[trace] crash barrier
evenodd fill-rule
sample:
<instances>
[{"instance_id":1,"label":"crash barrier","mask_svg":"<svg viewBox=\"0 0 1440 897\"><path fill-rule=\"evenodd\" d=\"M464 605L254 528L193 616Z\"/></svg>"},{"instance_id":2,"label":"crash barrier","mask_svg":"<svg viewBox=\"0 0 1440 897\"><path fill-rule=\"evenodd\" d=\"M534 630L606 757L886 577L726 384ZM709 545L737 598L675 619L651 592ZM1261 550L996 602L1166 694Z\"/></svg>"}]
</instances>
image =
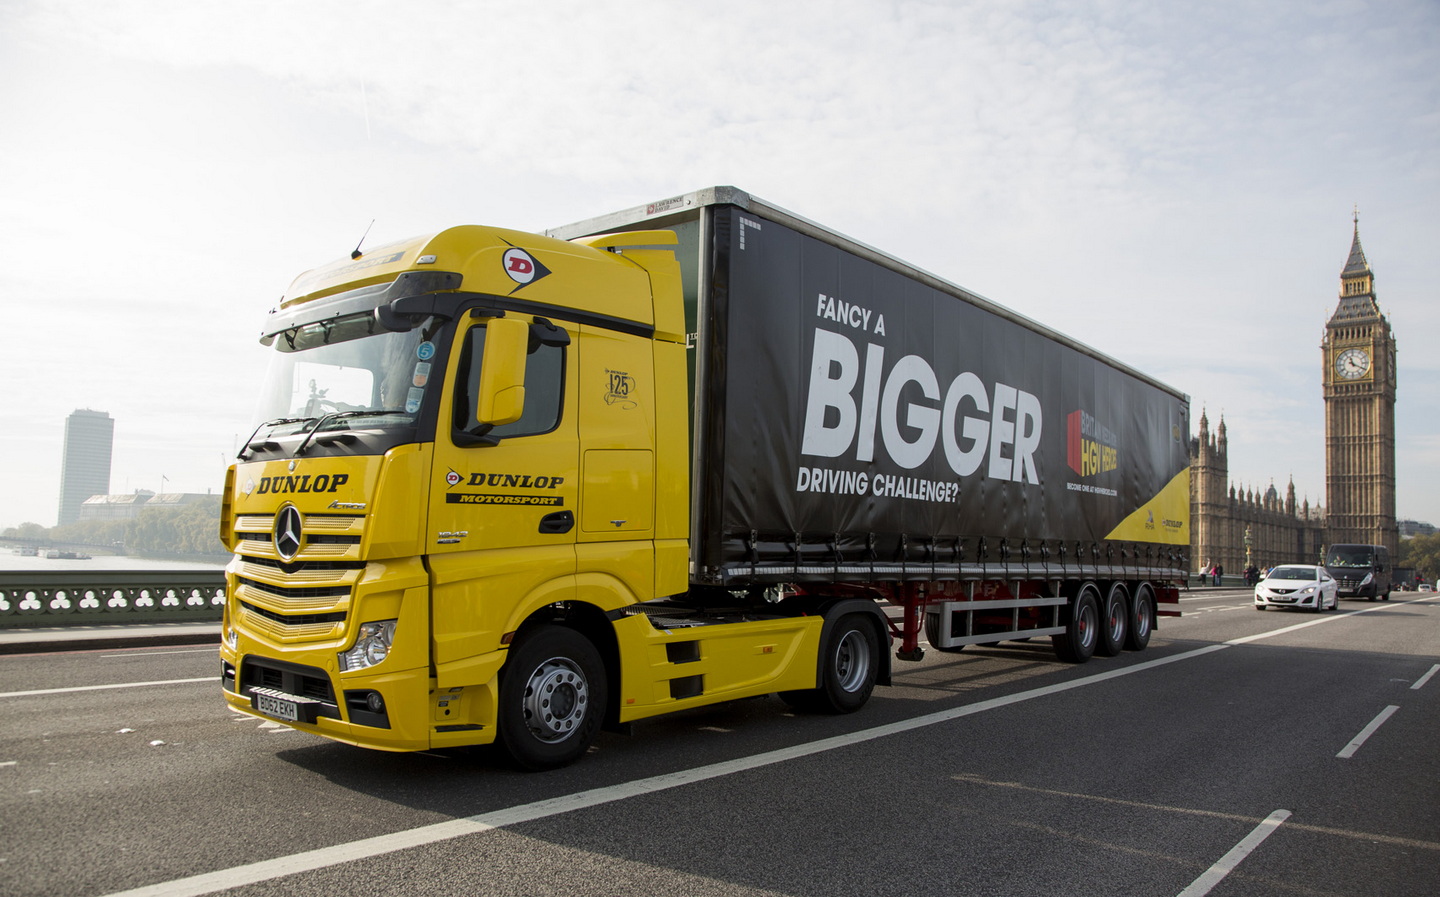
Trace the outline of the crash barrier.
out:
<instances>
[{"instance_id":1,"label":"crash barrier","mask_svg":"<svg viewBox=\"0 0 1440 897\"><path fill-rule=\"evenodd\" d=\"M104 571L0 571L0 628L221 620L225 598L224 571L212 570Z\"/></svg>"}]
</instances>

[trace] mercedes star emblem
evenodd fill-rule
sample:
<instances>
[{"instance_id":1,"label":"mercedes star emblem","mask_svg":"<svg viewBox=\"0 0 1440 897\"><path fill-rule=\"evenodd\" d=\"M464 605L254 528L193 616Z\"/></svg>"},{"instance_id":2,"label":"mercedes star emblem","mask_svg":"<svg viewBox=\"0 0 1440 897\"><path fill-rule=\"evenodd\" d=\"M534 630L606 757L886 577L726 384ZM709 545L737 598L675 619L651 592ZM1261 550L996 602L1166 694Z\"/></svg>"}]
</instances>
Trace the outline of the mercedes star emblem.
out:
<instances>
[{"instance_id":1,"label":"mercedes star emblem","mask_svg":"<svg viewBox=\"0 0 1440 897\"><path fill-rule=\"evenodd\" d=\"M281 509L276 516L273 534L276 552L286 561L293 559L300 549L302 538L302 519L298 510L293 505L287 505Z\"/></svg>"}]
</instances>

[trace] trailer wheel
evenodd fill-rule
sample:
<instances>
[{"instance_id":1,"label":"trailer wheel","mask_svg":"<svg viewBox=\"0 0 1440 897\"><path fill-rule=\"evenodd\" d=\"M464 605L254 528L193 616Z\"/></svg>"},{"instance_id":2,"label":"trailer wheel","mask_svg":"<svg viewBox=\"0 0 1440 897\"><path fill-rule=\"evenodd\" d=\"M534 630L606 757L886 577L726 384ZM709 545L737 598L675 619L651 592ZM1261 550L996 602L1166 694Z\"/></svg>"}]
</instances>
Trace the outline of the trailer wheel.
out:
<instances>
[{"instance_id":1,"label":"trailer wheel","mask_svg":"<svg viewBox=\"0 0 1440 897\"><path fill-rule=\"evenodd\" d=\"M1132 651L1144 651L1148 645L1155 624L1155 609L1153 592L1149 585L1142 584L1131 598L1130 605L1130 625L1125 642L1125 648Z\"/></svg>"},{"instance_id":2,"label":"trailer wheel","mask_svg":"<svg viewBox=\"0 0 1440 897\"><path fill-rule=\"evenodd\" d=\"M938 613L925 613L925 632L928 642L935 650L946 653L959 653L967 646L963 645L942 646L938 643L942 637L942 615Z\"/></svg>"},{"instance_id":3,"label":"trailer wheel","mask_svg":"<svg viewBox=\"0 0 1440 897\"><path fill-rule=\"evenodd\" d=\"M1116 582L1111 585L1101 605L1100 622L1095 650L1096 654L1109 657L1120 654L1126 643L1130 628L1130 617L1128 591L1123 583Z\"/></svg>"},{"instance_id":4,"label":"trailer wheel","mask_svg":"<svg viewBox=\"0 0 1440 897\"><path fill-rule=\"evenodd\" d=\"M1065 633L1052 636L1052 644L1057 655L1062 661L1070 663L1083 663L1088 661L1094 653L1098 636L1099 621L1098 590L1091 584L1085 584L1077 595L1070 608L1070 619Z\"/></svg>"},{"instance_id":5,"label":"trailer wheel","mask_svg":"<svg viewBox=\"0 0 1440 897\"><path fill-rule=\"evenodd\" d=\"M516 765L532 772L565 766L579 758L596 738L606 708L607 690L605 667L595 647L580 633L560 626L548 625L530 631L512 648L501 678L498 715L499 741Z\"/></svg>"}]
</instances>

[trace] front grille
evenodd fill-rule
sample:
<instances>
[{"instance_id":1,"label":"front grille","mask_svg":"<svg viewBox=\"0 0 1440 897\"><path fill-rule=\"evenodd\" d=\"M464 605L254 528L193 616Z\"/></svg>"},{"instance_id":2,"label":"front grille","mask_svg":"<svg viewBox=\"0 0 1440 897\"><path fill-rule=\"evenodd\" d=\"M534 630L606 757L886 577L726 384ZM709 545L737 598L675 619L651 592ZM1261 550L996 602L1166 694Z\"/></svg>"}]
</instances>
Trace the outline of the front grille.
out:
<instances>
[{"instance_id":1,"label":"front grille","mask_svg":"<svg viewBox=\"0 0 1440 897\"><path fill-rule=\"evenodd\" d=\"M246 657L242 663L241 692L247 694L254 688L265 688L274 689L287 694L323 702L334 710L338 710L328 676L321 669L264 658ZM326 713L319 714L339 718L338 712Z\"/></svg>"},{"instance_id":2,"label":"front grille","mask_svg":"<svg viewBox=\"0 0 1440 897\"><path fill-rule=\"evenodd\" d=\"M304 541L310 544L359 544L361 540L361 536L316 534L306 536Z\"/></svg>"},{"instance_id":3,"label":"front grille","mask_svg":"<svg viewBox=\"0 0 1440 897\"><path fill-rule=\"evenodd\" d=\"M337 598L348 597L351 593L350 586L326 587L289 587L273 585L244 577L237 577L237 582L246 587L280 599L291 599Z\"/></svg>"},{"instance_id":4,"label":"front grille","mask_svg":"<svg viewBox=\"0 0 1440 897\"><path fill-rule=\"evenodd\" d=\"M283 614L240 600L240 606L249 612L288 626L305 626L341 622L346 619L346 611L327 613L297 614Z\"/></svg>"},{"instance_id":5,"label":"front grille","mask_svg":"<svg viewBox=\"0 0 1440 897\"><path fill-rule=\"evenodd\" d=\"M277 559L246 556L245 562L252 565L280 570L287 575L294 575L303 573L334 572L363 569L367 564L363 561L309 561L285 562Z\"/></svg>"}]
</instances>

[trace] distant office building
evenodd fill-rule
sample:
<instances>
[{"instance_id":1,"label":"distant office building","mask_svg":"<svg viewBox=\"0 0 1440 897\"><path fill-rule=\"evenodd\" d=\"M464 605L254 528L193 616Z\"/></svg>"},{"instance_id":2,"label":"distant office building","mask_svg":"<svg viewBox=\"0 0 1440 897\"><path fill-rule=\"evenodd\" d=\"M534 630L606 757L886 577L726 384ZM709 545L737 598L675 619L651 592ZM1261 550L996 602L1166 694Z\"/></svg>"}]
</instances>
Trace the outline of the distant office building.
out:
<instances>
[{"instance_id":1,"label":"distant office building","mask_svg":"<svg viewBox=\"0 0 1440 897\"><path fill-rule=\"evenodd\" d=\"M143 510L151 508L162 509L202 504L218 513L220 505L220 496L207 493L156 493L144 489L125 494L98 494L88 497L80 506L78 520L119 520L137 518Z\"/></svg>"},{"instance_id":2,"label":"distant office building","mask_svg":"<svg viewBox=\"0 0 1440 897\"><path fill-rule=\"evenodd\" d=\"M78 520L111 520L135 518L139 513L155 495L151 490L138 490L134 493L122 494L97 494L90 496L83 501L79 509Z\"/></svg>"},{"instance_id":3,"label":"distant office building","mask_svg":"<svg viewBox=\"0 0 1440 897\"><path fill-rule=\"evenodd\" d=\"M1436 527L1430 523L1411 520L1399 520L1398 525L1401 538L1410 538L1416 536L1433 536L1437 531Z\"/></svg>"},{"instance_id":4,"label":"distant office building","mask_svg":"<svg viewBox=\"0 0 1440 897\"><path fill-rule=\"evenodd\" d=\"M90 496L109 492L114 428L114 421L107 413L85 409L74 411L66 420L61 476L58 524L63 525L76 522L79 518L80 507Z\"/></svg>"}]
</instances>

